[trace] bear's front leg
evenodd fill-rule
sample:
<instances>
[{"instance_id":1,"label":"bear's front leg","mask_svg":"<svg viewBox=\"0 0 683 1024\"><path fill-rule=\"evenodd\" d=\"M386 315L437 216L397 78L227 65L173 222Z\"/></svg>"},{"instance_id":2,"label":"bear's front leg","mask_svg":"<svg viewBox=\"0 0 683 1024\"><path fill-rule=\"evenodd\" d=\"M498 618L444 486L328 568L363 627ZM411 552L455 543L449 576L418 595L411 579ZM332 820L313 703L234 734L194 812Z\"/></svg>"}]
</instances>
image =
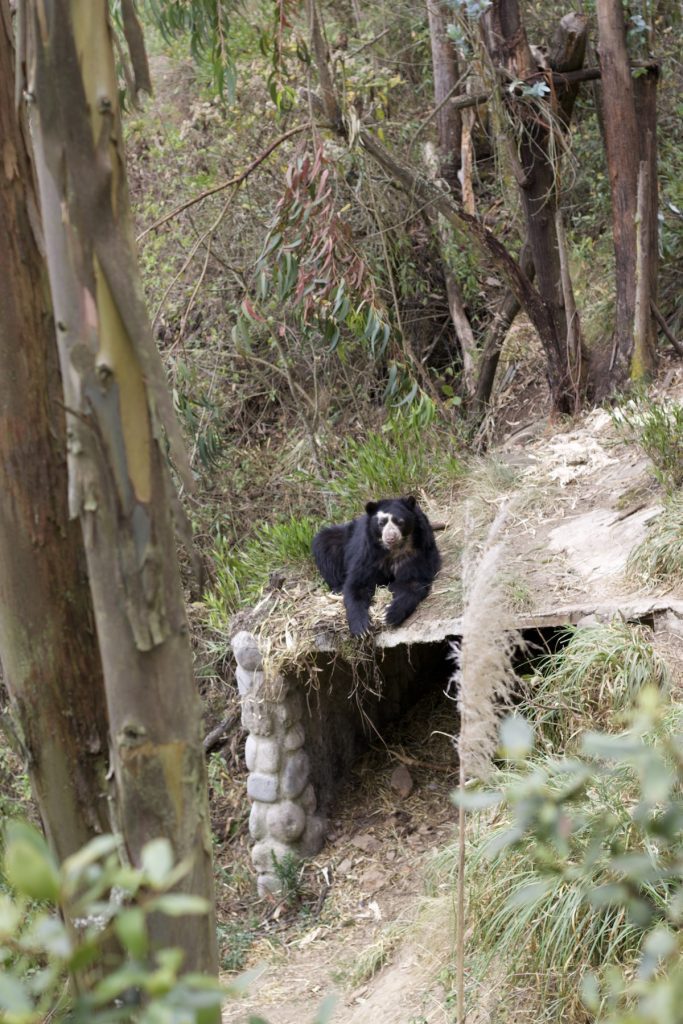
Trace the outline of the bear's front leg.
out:
<instances>
[{"instance_id":1,"label":"bear's front leg","mask_svg":"<svg viewBox=\"0 0 683 1024\"><path fill-rule=\"evenodd\" d=\"M415 610L419 604L429 594L430 586L422 581L414 580L397 580L389 585L389 589L393 595L393 599L386 611L385 616L386 626L396 627L405 621Z\"/></svg>"},{"instance_id":2,"label":"bear's front leg","mask_svg":"<svg viewBox=\"0 0 683 1024\"><path fill-rule=\"evenodd\" d=\"M360 583L351 579L347 581L343 591L345 604L350 632L352 636L360 636L369 632L369 609L374 590L368 583Z\"/></svg>"}]
</instances>

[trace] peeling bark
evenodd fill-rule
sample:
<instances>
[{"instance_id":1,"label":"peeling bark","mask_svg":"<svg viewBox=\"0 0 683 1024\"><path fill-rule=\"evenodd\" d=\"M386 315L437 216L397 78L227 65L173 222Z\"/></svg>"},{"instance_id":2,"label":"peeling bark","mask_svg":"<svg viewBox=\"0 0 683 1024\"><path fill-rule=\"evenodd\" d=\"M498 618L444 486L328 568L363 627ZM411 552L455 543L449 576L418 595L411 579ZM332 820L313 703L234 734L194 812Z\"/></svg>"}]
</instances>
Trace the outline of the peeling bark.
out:
<instances>
[{"instance_id":1,"label":"peeling bark","mask_svg":"<svg viewBox=\"0 0 683 1024\"><path fill-rule=\"evenodd\" d=\"M188 858L192 866L179 888L207 898L213 908L213 886L206 782L198 695L194 684L188 630L180 583L170 505L172 486L163 451L164 433L171 439L177 466L188 469L160 360L153 342L139 282L124 167L116 81L106 0L27 0L28 94L34 98L33 121L37 166L67 418L70 510L81 521L105 680L119 824L131 862L139 864L141 847L153 837L168 836L178 859ZM154 918L154 945L184 948L186 969L215 972L218 967L213 909L208 917Z\"/></svg>"},{"instance_id":2,"label":"peeling bark","mask_svg":"<svg viewBox=\"0 0 683 1024\"><path fill-rule=\"evenodd\" d=\"M455 48L447 33L447 27L452 17L443 0L427 0L427 6L434 84L434 98L437 109L436 120L439 154L439 175L446 180L454 191L459 187L457 174L460 162L461 128L460 112L447 97L457 88L459 72Z\"/></svg>"},{"instance_id":3,"label":"peeling bark","mask_svg":"<svg viewBox=\"0 0 683 1024\"><path fill-rule=\"evenodd\" d=\"M656 71L651 69L634 82L628 56L623 8L620 0L599 0L596 6L601 74L604 134L612 202L612 220L615 257L616 297L614 339L608 388L622 386L630 375L640 376L654 361L655 328L649 313L649 301L640 303L648 321L642 342L645 346L633 367L636 282L637 210L638 173L640 160L646 160L650 185L649 196L644 198L649 231L645 243L650 259L647 281L654 294L650 297L656 302L656 215L657 205L656 182Z\"/></svg>"},{"instance_id":4,"label":"peeling bark","mask_svg":"<svg viewBox=\"0 0 683 1024\"><path fill-rule=\"evenodd\" d=\"M22 744L33 792L48 841L60 861L70 855L95 836L110 830L107 781L108 752L107 723L102 668L96 639L80 526L68 520L67 499L66 439L62 393L44 257L38 232L39 216L29 152L15 106L13 39L8 6L0 5L0 134L4 159L0 164L0 359L0 649L16 732Z\"/></svg>"}]
</instances>

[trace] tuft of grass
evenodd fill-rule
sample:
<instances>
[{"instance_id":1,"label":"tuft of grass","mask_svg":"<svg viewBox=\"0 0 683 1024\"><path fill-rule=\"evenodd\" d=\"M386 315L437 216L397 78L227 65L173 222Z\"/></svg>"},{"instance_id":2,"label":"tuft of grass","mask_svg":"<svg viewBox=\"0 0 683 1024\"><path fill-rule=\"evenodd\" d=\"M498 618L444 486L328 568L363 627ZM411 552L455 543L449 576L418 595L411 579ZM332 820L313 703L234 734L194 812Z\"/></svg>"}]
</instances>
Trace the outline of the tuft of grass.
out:
<instances>
[{"instance_id":1,"label":"tuft of grass","mask_svg":"<svg viewBox=\"0 0 683 1024\"><path fill-rule=\"evenodd\" d=\"M647 536L629 555L626 568L627 575L648 586L663 586L672 587L683 582L683 492L671 496L666 503L662 512L649 526Z\"/></svg>"},{"instance_id":2,"label":"tuft of grass","mask_svg":"<svg viewBox=\"0 0 683 1024\"><path fill-rule=\"evenodd\" d=\"M588 727L606 729L621 725L621 713L631 706L640 690L649 683L663 689L669 686L669 674L666 664L655 651L650 639L650 631L642 626L615 620L609 623L586 627L568 627L561 639L562 647L555 653L541 658L538 665L538 674L530 681L524 710L539 731L552 745L564 750L573 742L580 731Z\"/></svg>"},{"instance_id":3,"label":"tuft of grass","mask_svg":"<svg viewBox=\"0 0 683 1024\"><path fill-rule=\"evenodd\" d=\"M394 925L384 929L375 942L361 950L354 959L353 965L344 977L344 981L350 989L354 989L373 978L388 962L391 956L404 934L404 928Z\"/></svg>"},{"instance_id":4,"label":"tuft of grass","mask_svg":"<svg viewBox=\"0 0 683 1024\"><path fill-rule=\"evenodd\" d=\"M435 428L421 431L407 417L394 413L381 432L371 434L362 441L351 437L347 440L335 466L334 475L322 488L332 498L333 508L345 518L352 518L360 514L368 500L400 496L407 493L417 494L422 490L431 491L463 475L464 467L453 449L453 439Z\"/></svg>"},{"instance_id":5,"label":"tuft of grass","mask_svg":"<svg viewBox=\"0 0 683 1024\"><path fill-rule=\"evenodd\" d=\"M259 930L259 921L255 919L250 922L238 921L228 921L217 925L220 965L222 970L229 972L237 972L244 969L251 949L258 936Z\"/></svg>"},{"instance_id":6,"label":"tuft of grass","mask_svg":"<svg viewBox=\"0 0 683 1024\"><path fill-rule=\"evenodd\" d=\"M240 606L255 601L273 575L287 569L297 568L310 561L312 539L317 526L310 516L293 516L286 520L272 524L265 524L240 548L235 548L226 538L220 537L216 543L213 553L215 563L216 585L206 599L210 624L217 624L223 632L228 618Z\"/></svg>"},{"instance_id":7,"label":"tuft of grass","mask_svg":"<svg viewBox=\"0 0 683 1024\"><path fill-rule=\"evenodd\" d=\"M655 477L668 493L672 494L683 485L683 405L673 401L664 401L645 395L641 395L612 410L612 419L621 434L634 440L643 450L653 463Z\"/></svg>"}]
</instances>

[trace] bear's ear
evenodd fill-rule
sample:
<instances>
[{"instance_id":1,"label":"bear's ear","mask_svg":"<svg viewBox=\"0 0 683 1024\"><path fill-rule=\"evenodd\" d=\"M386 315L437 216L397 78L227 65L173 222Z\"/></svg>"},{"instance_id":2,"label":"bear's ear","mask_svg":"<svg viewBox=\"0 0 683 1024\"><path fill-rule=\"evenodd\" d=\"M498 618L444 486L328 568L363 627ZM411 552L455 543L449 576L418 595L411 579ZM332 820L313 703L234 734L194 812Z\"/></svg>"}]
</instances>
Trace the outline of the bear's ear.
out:
<instances>
[{"instance_id":1,"label":"bear's ear","mask_svg":"<svg viewBox=\"0 0 683 1024\"><path fill-rule=\"evenodd\" d=\"M414 509L416 505L416 501L415 497L411 495L412 496L405 496L402 500L409 509Z\"/></svg>"},{"instance_id":2,"label":"bear's ear","mask_svg":"<svg viewBox=\"0 0 683 1024\"><path fill-rule=\"evenodd\" d=\"M365 511L369 516L373 516L377 512L378 508L378 502L371 501L366 504Z\"/></svg>"}]
</instances>

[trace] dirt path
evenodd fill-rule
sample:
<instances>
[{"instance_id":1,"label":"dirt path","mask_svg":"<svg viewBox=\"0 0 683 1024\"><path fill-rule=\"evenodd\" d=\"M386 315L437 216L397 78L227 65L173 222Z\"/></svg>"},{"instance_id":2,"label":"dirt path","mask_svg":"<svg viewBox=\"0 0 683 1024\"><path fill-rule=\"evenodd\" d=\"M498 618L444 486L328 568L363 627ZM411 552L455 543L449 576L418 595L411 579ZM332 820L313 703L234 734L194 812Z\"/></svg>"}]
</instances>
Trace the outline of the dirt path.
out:
<instances>
[{"instance_id":1,"label":"dirt path","mask_svg":"<svg viewBox=\"0 0 683 1024\"><path fill-rule=\"evenodd\" d=\"M446 1024L446 1015L434 1015L440 1000L431 992L432 1010L426 1017L422 998L433 985L438 966L429 950L429 935L421 935L420 917L424 880L431 859L453 839L455 813L448 796L455 784L455 756L447 734L454 731L454 706L448 698L439 693L426 696L392 734L361 758L339 800L330 823L330 840L306 873L304 903L298 910L277 909L269 922L265 904L262 936L249 957L249 967L265 965L264 973L251 985L248 995L225 1008L222 1021L243 1024L251 1014L259 1013L271 1024L312 1024L317 1006L330 993L338 994L333 1024L358 1024L369 1020L376 1024ZM399 783L412 787L410 794L393 788ZM326 893L322 907L317 913L321 893ZM391 778L397 767L401 769L398 780ZM392 969L380 970L390 961Z\"/></svg>"}]
</instances>

